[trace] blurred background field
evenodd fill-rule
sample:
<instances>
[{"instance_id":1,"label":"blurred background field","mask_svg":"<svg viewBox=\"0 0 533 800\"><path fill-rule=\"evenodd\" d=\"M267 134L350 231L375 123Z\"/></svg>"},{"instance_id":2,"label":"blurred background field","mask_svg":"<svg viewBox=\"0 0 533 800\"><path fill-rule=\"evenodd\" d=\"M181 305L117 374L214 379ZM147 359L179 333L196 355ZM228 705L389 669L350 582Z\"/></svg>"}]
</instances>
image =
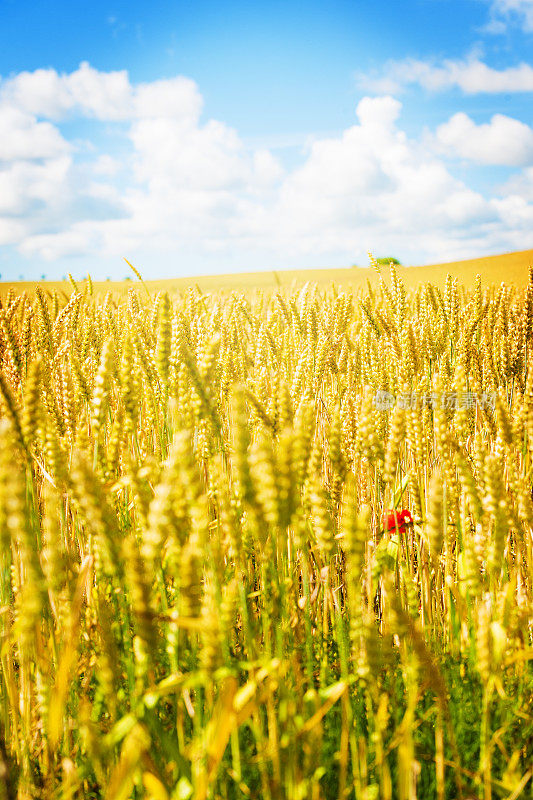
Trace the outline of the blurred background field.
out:
<instances>
[{"instance_id":1,"label":"blurred background field","mask_svg":"<svg viewBox=\"0 0 533 800\"><path fill-rule=\"evenodd\" d=\"M248 291L256 289L275 289L280 286L289 287L309 282L323 286L336 285L355 289L366 288L368 281L376 285L378 278L374 268L355 266L343 269L330 268L237 273L222 275L205 275L163 280L149 280L141 265L137 265L150 291L181 292L194 285L204 292L229 291ZM420 283L431 282L437 284L443 283L448 273L462 284L473 287L476 274L480 274L485 284L499 284L503 282L520 287L527 286L529 265L533 265L533 249L461 261L421 266L397 266L397 272L407 288L414 288ZM94 282L95 293L126 294L136 279L132 274L130 280ZM0 297L5 295L11 286L19 292L32 292L37 282L16 282L0 282ZM65 291L69 296L72 288L68 281L45 281L38 282L49 290ZM124 275L129 268L124 263Z\"/></svg>"}]
</instances>

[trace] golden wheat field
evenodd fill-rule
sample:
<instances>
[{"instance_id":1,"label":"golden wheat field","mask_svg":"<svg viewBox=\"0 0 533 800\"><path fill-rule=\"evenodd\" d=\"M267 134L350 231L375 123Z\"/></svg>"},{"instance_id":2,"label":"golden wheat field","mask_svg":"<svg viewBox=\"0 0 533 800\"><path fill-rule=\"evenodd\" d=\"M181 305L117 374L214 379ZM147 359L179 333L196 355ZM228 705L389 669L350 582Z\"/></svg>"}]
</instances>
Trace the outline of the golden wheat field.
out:
<instances>
[{"instance_id":1,"label":"golden wheat field","mask_svg":"<svg viewBox=\"0 0 533 800\"><path fill-rule=\"evenodd\" d=\"M256 290L275 291L281 288L287 291L292 291L308 282L325 289L334 285L345 290L366 290L369 281L373 288L377 285L378 277L372 267L355 266L348 268L333 268L234 273L219 275L199 275L193 278L189 277L145 281L151 293L166 292L170 294L187 291L190 287L197 288L204 293L214 292L225 293L233 291L253 294ZM481 274L486 284L500 284L502 280L517 287L523 288L527 285L529 277L529 267L533 262L533 249L460 261L421 266L397 266L397 273L407 289L415 289L419 284L429 282L443 286L448 273L462 285L473 287L477 275ZM132 286L132 275L127 261L123 266L127 280L93 281L93 296L102 297L110 291L116 297L125 297ZM33 281L21 281L16 283L0 282L0 298L5 297L10 288L33 295L36 285ZM51 291L57 291L60 297L73 291L69 281L47 281L41 285Z\"/></svg>"},{"instance_id":2,"label":"golden wheat field","mask_svg":"<svg viewBox=\"0 0 533 800\"><path fill-rule=\"evenodd\" d=\"M259 798L266 800L412 800L533 798L533 270L511 285L475 280L463 287L453 275L409 289L394 266L381 272L376 263L373 280L356 288L312 282L253 291L192 288L171 294L141 283L106 293L91 284L6 290L0 306L0 799L208 800Z\"/></svg>"}]
</instances>

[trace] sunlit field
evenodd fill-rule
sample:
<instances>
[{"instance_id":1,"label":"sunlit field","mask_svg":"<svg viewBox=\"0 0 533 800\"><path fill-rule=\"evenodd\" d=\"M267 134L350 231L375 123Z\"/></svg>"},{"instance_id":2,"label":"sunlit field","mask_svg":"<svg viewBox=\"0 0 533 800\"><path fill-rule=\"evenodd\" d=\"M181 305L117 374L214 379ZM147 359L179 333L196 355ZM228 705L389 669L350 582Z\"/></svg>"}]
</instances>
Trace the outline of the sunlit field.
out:
<instances>
[{"instance_id":1,"label":"sunlit field","mask_svg":"<svg viewBox=\"0 0 533 800\"><path fill-rule=\"evenodd\" d=\"M531 250L522 253L447 266L266 274L168 282L78 283L3 286L0 313L0 655L0 798L201 799L214 798L408 800L533 797L533 271Z\"/></svg>"},{"instance_id":2,"label":"sunlit field","mask_svg":"<svg viewBox=\"0 0 533 800\"><path fill-rule=\"evenodd\" d=\"M186 291L190 287L198 288L203 292L244 292L248 295L258 289L276 290L281 287L290 290L309 282L325 288L335 285L349 290L367 289L367 281L373 286L377 285L378 279L375 271L370 267L360 265L342 269L336 268L235 273L223 275L189 277L145 282L152 293L163 292L173 293ZM449 263L424 266L398 266L397 272L406 288L415 288L422 282L431 282L442 286L448 273L462 285L473 287L477 275L482 274L485 283L499 285L502 281L520 287L526 287L529 276L529 267L533 262L533 249L511 253ZM93 281L93 293L98 296L112 292L114 296L126 296L136 278L125 262L123 268L125 281ZM0 297L5 296L11 286L19 293L25 291L32 295L37 283L20 281L15 283L0 282ZM58 292L64 299L64 293L71 294L72 287L68 280L41 282L43 289ZM144 267L137 265L142 273Z\"/></svg>"}]
</instances>

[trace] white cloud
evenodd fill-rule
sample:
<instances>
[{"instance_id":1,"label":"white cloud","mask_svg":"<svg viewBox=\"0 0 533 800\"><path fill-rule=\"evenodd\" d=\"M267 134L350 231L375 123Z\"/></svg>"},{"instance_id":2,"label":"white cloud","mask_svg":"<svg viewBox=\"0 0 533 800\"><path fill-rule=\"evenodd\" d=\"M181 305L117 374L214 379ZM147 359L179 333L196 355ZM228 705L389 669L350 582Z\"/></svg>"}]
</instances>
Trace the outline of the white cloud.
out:
<instances>
[{"instance_id":1,"label":"white cloud","mask_svg":"<svg viewBox=\"0 0 533 800\"><path fill-rule=\"evenodd\" d=\"M473 161L479 164L513 166L525 166L533 163L533 129L521 121L499 114L494 115L490 122L478 125L467 115L463 112L454 114L451 119L437 128L435 136L437 143L442 146L443 152Z\"/></svg>"},{"instance_id":2,"label":"white cloud","mask_svg":"<svg viewBox=\"0 0 533 800\"><path fill-rule=\"evenodd\" d=\"M134 116L141 118L170 118L196 125L202 109L202 98L194 81L181 76L166 80L159 80L146 84L141 84L132 91L133 96Z\"/></svg>"},{"instance_id":3,"label":"white cloud","mask_svg":"<svg viewBox=\"0 0 533 800\"><path fill-rule=\"evenodd\" d=\"M0 162L18 159L40 159L53 158L69 152L71 148L54 126L48 122L37 122L34 116L12 106L0 104Z\"/></svg>"},{"instance_id":4,"label":"white cloud","mask_svg":"<svg viewBox=\"0 0 533 800\"><path fill-rule=\"evenodd\" d=\"M209 188L214 190L241 186L249 175L243 146L236 132L222 123L212 120L203 126L182 127L181 121L167 118L155 118L137 121L132 126L130 136L136 152L136 178L158 185L170 184L193 189Z\"/></svg>"},{"instance_id":5,"label":"white cloud","mask_svg":"<svg viewBox=\"0 0 533 800\"><path fill-rule=\"evenodd\" d=\"M126 72L104 74L83 63L73 74L60 75L52 69L16 75L0 84L0 188L0 245L15 248L26 257L51 261L78 256L118 259L121 255L185 264L200 263L215 269L346 263L362 258L367 249L393 253L407 260L438 260L527 246L533 219L533 204L524 184L532 176L525 170L506 194L483 195L452 175L445 160L449 155L484 163L523 166L531 163L531 129L519 121L498 115L482 126L459 114L418 140L410 139L401 128L401 103L390 95L363 98L356 108L353 125L338 135L323 136L307 143L299 165L286 171L268 148L247 146L235 130L219 120L201 121L202 98L195 82L180 77L133 86ZM62 137L58 122L68 117L78 120L89 117L102 122L89 146L72 145ZM107 151L105 143L115 130L120 132L123 150Z\"/></svg>"},{"instance_id":6,"label":"white cloud","mask_svg":"<svg viewBox=\"0 0 533 800\"><path fill-rule=\"evenodd\" d=\"M533 223L533 206L522 197L514 196L510 196L500 199L493 199L492 204L497 211L502 223L510 228L521 229L525 232Z\"/></svg>"},{"instance_id":7,"label":"white cloud","mask_svg":"<svg viewBox=\"0 0 533 800\"><path fill-rule=\"evenodd\" d=\"M519 197L528 202L533 203L533 166L525 169L520 173L514 175L500 187L500 193L504 196L512 196Z\"/></svg>"},{"instance_id":8,"label":"white cloud","mask_svg":"<svg viewBox=\"0 0 533 800\"><path fill-rule=\"evenodd\" d=\"M356 112L362 126L379 130L385 130L396 122L401 112L401 102L390 96L382 97L365 97L358 104Z\"/></svg>"},{"instance_id":9,"label":"white cloud","mask_svg":"<svg viewBox=\"0 0 533 800\"><path fill-rule=\"evenodd\" d=\"M0 169L0 212L10 216L18 215L22 217L40 212L45 206L49 212L62 207L72 163L70 156L63 156L58 158L52 158L40 163L24 161L16 161L4 169Z\"/></svg>"},{"instance_id":10,"label":"white cloud","mask_svg":"<svg viewBox=\"0 0 533 800\"><path fill-rule=\"evenodd\" d=\"M489 94L527 92L533 92L533 67L529 64L525 63L499 70L489 66L476 56L462 60L444 60L441 64L408 58L402 61L387 61L380 74L370 75L360 73L356 75L357 83L362 89L378 93L397 93L409 85L417 85L434 92L458 88L466 94L491 93Z\"/></svg>"},{"instance_id":11,"label":"white cloud","mask_svg":"<svg viewBox=\"0 0 533 800\"><path fill-rule=\"evenodd\" d=\"M126 71L103 73L91 67L87 62L83 62L77 70L69 74L59 74L55 69L39 69L32 72L23 72L0 83L0 97L3 102L9 102L28 113L53 119L62 119L72 111L103 120L127 119L131 112L132 99L131 88Z\"/></svg>"},{"instance_id":12,"label":"white cloud","mask_svg":"<svg viewBox=\"0 0 533 800\"><path fill-rule=\"evenodd\" d=\"M490 21L486 28L487 32L500 33L505 32L509 24L517 24L522 27L525 32L533 32L533 0L490 0Z\"/></svg>"},{"instance_id":13,"label":"white cloud","mask_svg":"<svg viewBox=\"0 0 533 800\"><path fill-rule=\"evenodd\" d=\"M69 74L60 74L54 69L39 69L32 72L22 72L0 83L0 102L10 104L30 114L60 120L74 114L105 121L129 120L133 118L169 117L196 122L201 110L202 100L194 81L180 76L167 80L160 80L134 87L130 83L127 71L101 72L92 67L86 62L82 62L77 70Z\"/></svg>"},{"instance_id":14,"label":"white cloud","mask_svg":"<svg viewBox=\"0 0 533 800\"><path fill-rule=\"evenodd\" d=\"M271 152L266 149L255 150L253 157L253 171L258 184L265 187L274 185L280 180L283 175L283 170L278 160L273 156Z\"/></svg>"},{"instance_id":15,"label":"white cloud","mask_svg":"<svg viewBox=\"0 0 533 800\"><path fill-rule=\"evenodd\" d=\"M362 99L357 108L359 123L346 131L341 138L314 143L306 163L288 177L283 186L281 196L282 219L287 220L284 232L288 244L295 230L305 239L308 252L322 253L339 246L347 251L376 246L414 251L417 246L423 250L440 252L445 241L461 235L465 226L482 226L496 219L496 212L483 197L452 177L444 165L424 145L409 140L395 123L401 105L391 97Z\"/></svg>"},{"instance_id":16,"label":"white cloud","mask_svg":"<svg viewBox=\"0 0 533 800\"><path fill-rule=\"evenodd\" d=\"M53 261L62 257L85 252L95 244L94 237L90 237L90 231L85 231L74 225L72 229L52 234L37 234L26 236L20 247L20 252L26 256L38 256L46 261Z\"/></svg>"},{"instance_id":17,"label":"white cloud","mask_svg":"<svg viewBox=\"0 0 533 800\"><path fill-rule=\"evenodd\" d=\"M94 174L111 177L115 176L121 168L121 164L119 160L107 154L102 154L96 158L96 159L91 165L91 169Z\"/></svg>"},{"instance_id":18,"label":"white cloud","mask_svg":"<svg viewBox=\"0 0 533 800\"><path fill-rule=\"evenodd\" d=\"M24 224L21 220L15 219L9 217L3 218L0 215L0 246L19 245L23 242L27 232L26 226Z\"/></svg>"}]
</instances>

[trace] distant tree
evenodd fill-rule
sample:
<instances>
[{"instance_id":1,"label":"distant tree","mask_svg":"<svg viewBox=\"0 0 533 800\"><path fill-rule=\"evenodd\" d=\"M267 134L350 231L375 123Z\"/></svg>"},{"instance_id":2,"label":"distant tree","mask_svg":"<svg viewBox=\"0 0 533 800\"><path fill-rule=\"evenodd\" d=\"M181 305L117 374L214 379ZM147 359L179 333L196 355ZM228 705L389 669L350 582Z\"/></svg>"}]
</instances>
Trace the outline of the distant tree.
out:
<instances>
[{"instance_id":1,"label":"distant tree","mask_svg":"<svg viewBox=\"0 0 533 800\"><path fill-rule=\"evenodd\" d=\"M397 258L391 257L384 257L380 258L375 259L379 265L383 266L387 266L391 263L395 265L401 265L401 263Z\"/></svg>"},{"instance_id":2,"label":"distant tree","mask_svg":"<svg viewBox=\"0 0 533 800\"><path fill-rule=\"evenodd\" d=\"M132 277L130 275L126 275L125 277L124 275L124 281L132 281Z\"/></svg>"},{"instance_id":3,"label":"distant tree","mask_svg":"<svg viewBox=\"0 0 533 800\"><path fill-rule=\"evenodd\" d=\"M44 274L41 274L41 280L44 280L42 281L46 280L46 274L42 273Z\"/></svg>"}]
</instances>

